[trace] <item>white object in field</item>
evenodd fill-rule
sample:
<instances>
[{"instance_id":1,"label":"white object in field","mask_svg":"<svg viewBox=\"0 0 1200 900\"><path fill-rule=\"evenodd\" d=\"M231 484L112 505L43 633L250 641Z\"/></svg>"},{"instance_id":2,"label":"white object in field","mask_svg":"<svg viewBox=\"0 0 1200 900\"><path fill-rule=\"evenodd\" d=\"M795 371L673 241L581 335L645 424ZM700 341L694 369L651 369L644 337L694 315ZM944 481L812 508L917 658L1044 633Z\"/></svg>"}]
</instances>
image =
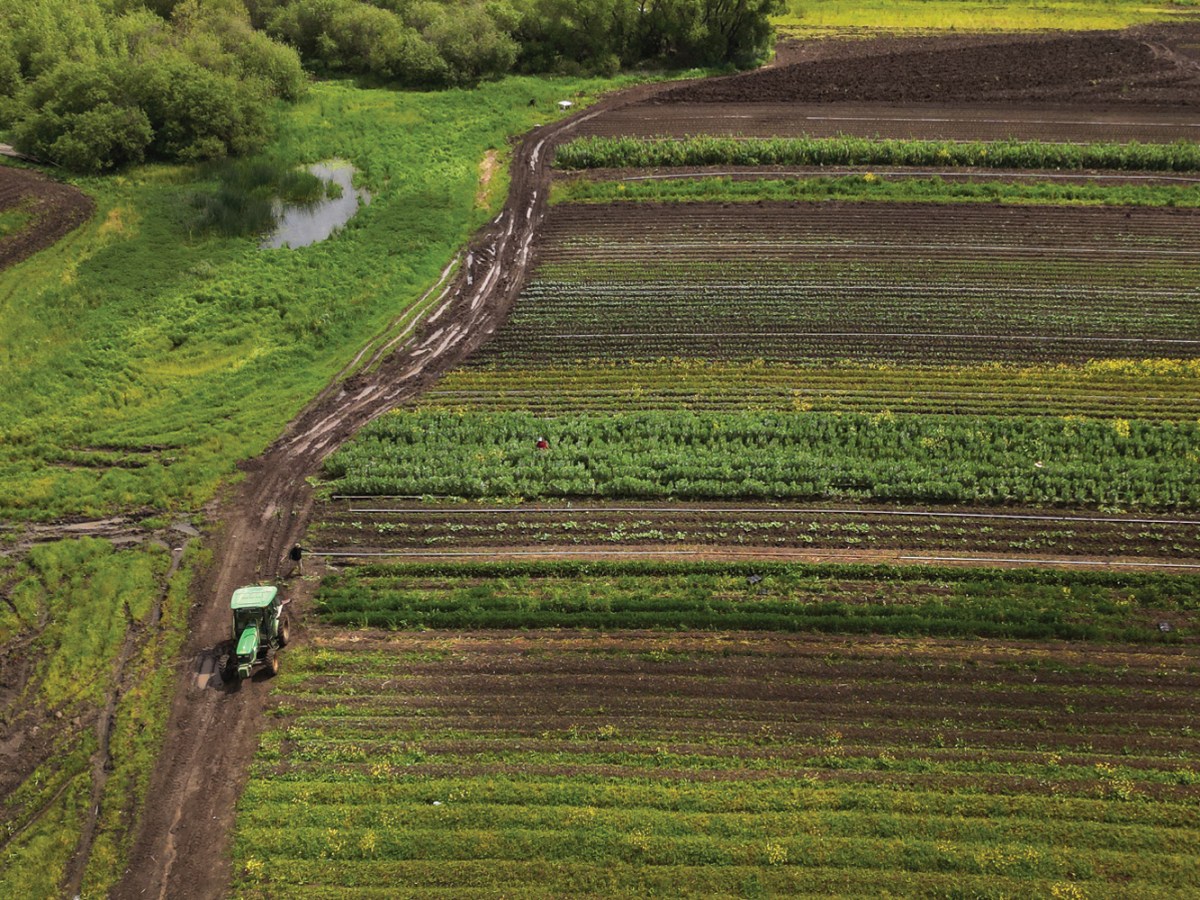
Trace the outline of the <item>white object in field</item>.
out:
<instances>
[{"instance_id":1,"label":"white object in field","mask_svg":"<svg viewBox=\"0 0 1200 900\"><path fill-rule=\"evenodd\" d=\"M559 101L558 106L560 110L566 110L570 109L573 105L572 101L566 100L562 100L564 101Z\"/></svg>"}]
</instances>

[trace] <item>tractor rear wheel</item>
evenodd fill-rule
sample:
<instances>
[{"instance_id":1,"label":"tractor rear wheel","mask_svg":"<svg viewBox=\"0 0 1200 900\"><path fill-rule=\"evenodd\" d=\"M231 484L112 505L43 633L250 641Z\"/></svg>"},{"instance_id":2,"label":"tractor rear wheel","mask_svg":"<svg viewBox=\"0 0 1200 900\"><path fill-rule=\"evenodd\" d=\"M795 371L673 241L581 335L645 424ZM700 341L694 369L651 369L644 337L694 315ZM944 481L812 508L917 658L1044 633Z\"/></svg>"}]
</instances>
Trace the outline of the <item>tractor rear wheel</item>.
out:
<instances>
[{"instance_id":1,"label":"tractor rear wheel","mask_svg":"<svg viewBox=\"0 0 1200 900\"><path fill-rule=\"evenodd\" d=\"M268 677L273 677L278 674L279 668L279 662L277 654L273 649L268 649L265 661L265 670Z\"/></svg>"},{"instance_id":2,"label":"tractor rear wheel","mask_svg":"<svg viewBox=\"0 0 1200 900\"><path fill-rule=\"evenodd\" d=\"M278 641L281 648L287 645L290 638L290 623L288 615L283 615L280 619L278 630Z\"/></svg>"}]
</instances>

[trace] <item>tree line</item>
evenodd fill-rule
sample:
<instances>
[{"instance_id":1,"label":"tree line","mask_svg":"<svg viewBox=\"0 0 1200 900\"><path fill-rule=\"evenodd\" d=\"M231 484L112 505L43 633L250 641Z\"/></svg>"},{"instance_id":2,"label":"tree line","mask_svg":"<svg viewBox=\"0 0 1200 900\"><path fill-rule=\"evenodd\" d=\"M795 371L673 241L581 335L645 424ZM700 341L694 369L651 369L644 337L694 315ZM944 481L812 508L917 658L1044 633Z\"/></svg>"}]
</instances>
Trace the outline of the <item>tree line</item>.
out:
<instances>
[{"instance_id":1,"label":"tree line","mask_svg":"<svg viewBox=\"0 0 1200 900\"><path fill-rule=\"evenodd\" d=\"M362 76L395 87L430 89L468 85L510 73L613 74L624 68L648 64L670 67L754 65L768 53L772 33L767 16L779 8L781 0L28 0L0 7L0 125L19 149L77 171L96 173L152 158L189 162L256 152L269 141L274 105L300 98L310 77Z\"/></svg>"}]
</instances>

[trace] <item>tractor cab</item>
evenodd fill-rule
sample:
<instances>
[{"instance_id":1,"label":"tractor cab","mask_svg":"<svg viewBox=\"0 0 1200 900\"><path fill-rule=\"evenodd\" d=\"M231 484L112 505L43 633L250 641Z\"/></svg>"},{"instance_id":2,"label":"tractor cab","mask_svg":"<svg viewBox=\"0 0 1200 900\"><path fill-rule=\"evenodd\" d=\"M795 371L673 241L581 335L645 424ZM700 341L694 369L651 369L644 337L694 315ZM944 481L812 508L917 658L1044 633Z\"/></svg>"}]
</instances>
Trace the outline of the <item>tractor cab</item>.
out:
<instances>
[{"instance_id":1,"label":"tractor cab","mask_svg":"<svg viewBox=\"0 0 1200 900\"><path fill-rule=\"evenodd\" d=\"M270 675L276 674L278 670L276 651L288 642L289 624L283 610L283 603L275 586L260 586L239 587L232 595L231 608L233 614L232 637L234 648L226 666L227 680L234 677L239 681L250 676L256 666L265 665Z\"/></svg>"}]
</instances>

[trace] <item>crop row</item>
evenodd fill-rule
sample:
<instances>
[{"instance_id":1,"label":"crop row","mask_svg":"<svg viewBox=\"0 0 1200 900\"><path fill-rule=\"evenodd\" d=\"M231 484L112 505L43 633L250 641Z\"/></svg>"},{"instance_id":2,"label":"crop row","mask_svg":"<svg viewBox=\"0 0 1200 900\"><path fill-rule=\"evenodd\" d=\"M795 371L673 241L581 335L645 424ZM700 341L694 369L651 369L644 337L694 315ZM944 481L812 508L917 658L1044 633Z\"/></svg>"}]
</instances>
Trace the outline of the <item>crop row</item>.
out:
<instances>
[{"instance_id":1,"label":"crop row","mask_svg":"<svg viewBox=\"0 0 1200 900\"><path fill-rule=\"evenodd\" d=\"M1200 184L1111 184L1094 181L1071 183L1056 181L947 180L939 177L916 178L869 173L839 177L784 177L767 169L760 177L732 178L728 177L660 178L650 177L639 180L593 180L583 176L553 184L552 203L667 202L723 202L865 200L878 202L993 203L1045 205L1200 206Z\"/></svg>"},{"instance_id":2,"label":"crop row","mask_svg":"<svg viewBox=\"0 0 1200 900\"><path fill-rule=\"evenodd\" d=\"M317 596L317 610L328 624L402 628L537 628L541 627L737 629L1072 639L1171 640L1186 639L1187 627L1163 633L1142 611L1150 607L1182 624L1199 603L1185 594L1193 580L1167 577L1132 588L1126 584L1088 584L1066 577L1059 583L1039 584L958 574L949 580L926 573L892 585L831 575L804 578L805 568L777 570L748 579L733 570L711 574L681 569L674 576L626 574L617 580L595 579L585 585L571 577L513 574L501 580L479 581L467 574L444 576L406 575L404 569L357 569L325 579Z\"/></svg>"},{"instance_id":3,"label":"crop row","mask_svg":"<svg viewBox=\"0 0 1200 900\"><path fill-rule=\"evenodd\" d=\"M395 413L376 420L326 462L324 471L342 494L435 495L467 497L589 497L806 499L1028 505L1065 505L1079 508L1200 509L1200 473L1194 459L1200 428L1196 423L1072 420L1031 417L964 417L925 415L646 412L605 416L570 415L548 418L517 412L485 413L427 410ZM535 440L546 436L551 449L537 450Z\"/></svg>"},{"instance_id":4,"label":"crop row","mask_svg":"<svg viewBox=\"0 0 1200 900\"><path fill-rule=\"evenodd\" d=\"M479 411L521 410L543 415L660 409L882 412L888 410L966 414L1046 414L1155 419L1200 419L1200 361L1171 360L1094 362L1076 366L966 367L826 366L674 360L641 363L592 360L585 364L532 366L481 364L455 370L421 396L423 408L469 408Z\"/></svg>"},{"instance_id":5,"label":"crop row","mask_svg":"<svg viewBox=\"0 0 1200 900\"><path fill-rule=\"evenodd\" d=\"M1200 876L1195 858L1196 736L1185 724L1195 713L1195 679L1174 649L1142 647L1138 652L914 641L732 634L590 635L562 630L542 635L361 634L348 638L318 629L276 682L274 727L265 732L239 811L235 837L236 891L243 896L324 895L402 884L405 895L497 892L547 897L577 891L610 895L740 893L746 890L898 890L924 895L1010 896L1024 893L1135 897L1184 891Z\"/></svg>"},{"instance_id":6,"label":"crop row","mask_svg":"<svg viewBox=\"0 0 1200 900\"><path fill-rule=\"evenodd\" d=\"M927 518L864 514L806 516L766 508L756 513L693 512L669 509L629 511L621 506L611 511L596 507L543 514L537 508L517 513L490 513L482 507L473 515L453 515L415 510L399 512L336 512L329 508L310 531L309 544L320 551L369 554L384 551L453 551L523 548L669 547L762 548L785 550L825 548L1014 554L1096 555L1191 561L1200 556L1200 530L1193 525L1090 523L1086 521L1040 522L963 518Z\"/></svg>"},{"instance_id":7,"label":"crop row","mask_svg":"<svg viewBox=\"0 0 1200 900\"><path fill-rule=\"evenodd\" d=\"M1183 172L1200 170L1200 144L1184 140L1169 144L1119 143L1066 144L1035 141L958 142L891 139L879 140L847 136L831 138L745 138L710 136L690 136L682 138L582 137L556 149L555 164L560 169L625 168L727 165L757 166L772 165L811 166L854 165L972 167L1019 169L1092 169Z\"/></svg>"},{"instance_id":8,"label":"crop row","mask_svg":"<svg viewBox=\"0 0 1200 900\"><path fill-rule=\"evenodd\" d=\"M1194 225L1197 215L1193 210L1026 207L980 205L766 202L755 205L710 203L654 204L566 204L553 207L545 223L544 242L548 247L595 247L609 253L626 245L680 247L709 245L714 252L744 244L813 250L843 248L886 252L888 248L915 249L957 251L961 255L982 249L1004 250L1029 256L1086 256L1111 264L1111 257L1126 251L1131 264L1141 265L1142 257L1194 255L1200 244Z\"/></svg>"},{"instance_id":9,"label":"crop row","mask_svg":"<svg viewBox=\"0 0 1200 900\"><path fill-rule=\"evenodd\" d=\"M845 360L959 365L984 361L1071 361L1138 356L1195 357L1200 350L1196 321L1198 253L1194 215L1155 210L1127 218L1117 210L969 209L911 205L896 209L863 204L755 206L754 216L709 203L648 208L624 203L618 207L558 206L549 218L533 280L522 292L511 319L475 360L506 364L605 358L647 360L675 356L803 362Z\"/></svg>"}]
</instances>

